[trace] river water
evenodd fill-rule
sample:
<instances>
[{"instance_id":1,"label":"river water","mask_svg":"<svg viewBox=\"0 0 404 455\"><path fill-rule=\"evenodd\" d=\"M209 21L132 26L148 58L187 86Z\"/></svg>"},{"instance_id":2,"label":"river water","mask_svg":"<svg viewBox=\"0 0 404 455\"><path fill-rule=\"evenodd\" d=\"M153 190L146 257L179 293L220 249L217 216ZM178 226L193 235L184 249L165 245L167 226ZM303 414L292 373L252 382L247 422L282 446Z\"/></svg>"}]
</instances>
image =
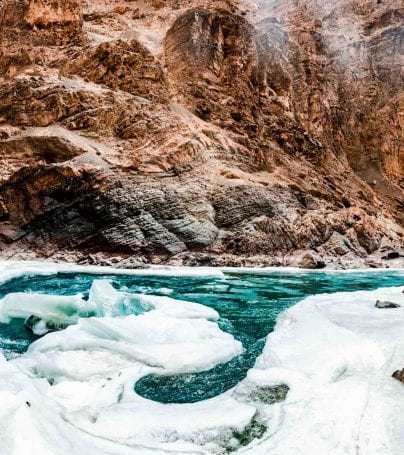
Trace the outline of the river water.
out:
<instances>
[{"instance_id":1,"label":"river water","mask_svg":"<svg viewBox=\"0 0 404 455\"><path fill-rule=\"evenodd\" d=\"M243 344L244 352L229 361L204 372L166 376L162 375L151 375L141 378L134 386L135 391L141 396L164 403L192 403L216 396L238 384L253 366L257 357L262 351L266 337L274 328L277 316L283 311L309 295L346 291L369 290L385 287L404 285L404 272L396 271L370 272L281 272L273 271L262 274L258 272L243 273L226 272L222 278L161 276L99 275L80 273L60 273L48 276L24 275L6 282L0 286L0 299L10 293L20 292L59 295L73 295L82 292L87 299L93 281L102 279L107 280L118 290L131 293L170 297L174 299L196 302L214 308L220 314L219 325L222 330L230 333ZM8 324L0 323L0 348L8 359L14 358L25 352L30 344L38 338L24 326L24 320L14 320Z\"/></svg>"}]
</instances>

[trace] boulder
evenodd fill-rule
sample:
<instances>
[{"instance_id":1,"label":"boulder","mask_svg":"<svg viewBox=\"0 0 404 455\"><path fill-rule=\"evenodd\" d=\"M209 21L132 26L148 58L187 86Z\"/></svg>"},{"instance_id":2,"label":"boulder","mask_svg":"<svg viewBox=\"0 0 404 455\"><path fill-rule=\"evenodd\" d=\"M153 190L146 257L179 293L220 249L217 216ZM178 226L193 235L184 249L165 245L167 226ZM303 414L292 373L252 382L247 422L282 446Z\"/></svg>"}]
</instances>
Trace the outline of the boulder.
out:
<instances>
[{"instance_id":1,"label":"boulder","mask_svg":"<svg viewBox=\"0 0 404 455\"><path fill-rule=\"evenodd\" d=\"M395 371L392 375L392 377L396 379L402 383L404 384L404 367L403 369Z\"/></svg>"},{"instance_id":2,"label":"boulder","mask_svg":"<svg viewBox=\"0 0 404 455\"><path fill-rule=\"evenodd\" d=\"M355 249L351 242L345 237L338 232L334 231L329 240L323 246L326 250L331 252L339 256L343 256L351 252L355 251Z\"/></svg>"},{"instance_id":3,"label":"boulder","mask_svg":"<svg viewBox=\"0 0 404 455\"><path fill-rule=\"evenodd\" d=\"M384 258L388 260L395 259L396 259L400 257L400 253L397 251L392 251L388 253Z\"/></svg>"},{"instance_id":4,"label":"boulder","mask_svg":"<svg viewBox=\"0 0 404 455\"><path fill-rule=\"evenodd\" d=\"M377 308L383 309L398 308L400 307L400 305L396 303L388 301L383 301L377 300L375 306Z\"/></svg>"},{"instance_id":5,"label":"boulder","mask_svg":"<svg viewBox=\"0 0 404 455\"><path fill-rule=\"evenodd\" d=\"M321 269L326 267L326 263L324 261L316 259L312 254L308 253L303 256L303 257L300 262L299 261L298 267L304 269Z\"/></svg>"},{"instance_id":6,"label":"boulder","mask_svg":"<svg viewBox=\"0 0 404 455\"><path fill-rule=\"evenodd\" d=\"M197 254L199 253L192 255L187 255L183 260L183 265L185 266L202 267L200 266L213 267L217 267L218 265L216 258L208 254Z\"/></svg>"}]
</instances>

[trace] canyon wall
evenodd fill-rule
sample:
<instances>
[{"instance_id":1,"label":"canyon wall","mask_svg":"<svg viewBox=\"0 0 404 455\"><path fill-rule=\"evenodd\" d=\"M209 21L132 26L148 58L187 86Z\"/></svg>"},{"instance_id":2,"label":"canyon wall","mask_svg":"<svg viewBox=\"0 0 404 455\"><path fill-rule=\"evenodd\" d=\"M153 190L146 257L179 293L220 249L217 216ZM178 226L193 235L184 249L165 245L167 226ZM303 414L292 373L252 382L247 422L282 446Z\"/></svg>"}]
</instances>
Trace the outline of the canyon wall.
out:
<instances>
[{"instance_id":1,"label":"canyon wall","mask_svg":"<svg viewBox=\"0 0 404 455\"><path fill-rule=\"evenodd\" d=\"M403 109L403 9L400 1L340 0L331 3L324 0L188 1L184 0L112 1L0 0L0 252L2 258L53 257L85 262L98 257L187 264L214 264L285 263L285 257L310 251L315 255L342 258L365 258L371 255L384 255L403 247Z\"/></svg>"}]
</instances>

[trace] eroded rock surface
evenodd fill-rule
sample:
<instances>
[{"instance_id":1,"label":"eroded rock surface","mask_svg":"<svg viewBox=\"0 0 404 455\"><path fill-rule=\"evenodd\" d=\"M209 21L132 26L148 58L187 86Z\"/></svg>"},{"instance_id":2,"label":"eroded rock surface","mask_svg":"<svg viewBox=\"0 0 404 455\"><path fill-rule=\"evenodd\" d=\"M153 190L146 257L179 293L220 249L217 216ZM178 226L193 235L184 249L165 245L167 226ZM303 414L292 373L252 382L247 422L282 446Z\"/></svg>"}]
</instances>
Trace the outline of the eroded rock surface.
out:
<instances>
[{"instance_id":1,"label":"eroded rock surface","mask_svg":"<svg viewBox=\"0 0 404 455\"><path fill-rule=\"evenodd\" d=\"M83 22L82 17L82 4L81 0L3 0L0 2L1 12L1 30L2 42L14 47L18 55L18 45L24 45L28 48L31 44L36 45L60 45L79 40L83 38L82 27Z\"/></svg>"},{"instance_id":2,"label":"eroded rock surface","mask_svg":"<svg viewBox=\"0 0 404 455\"><path fill-rule=\"evenodd\" d=\"M1 257L30 256L61 257L79 260L97 255L176 263L250 265L278 256L271 264L288 265L287 255L297 254L296 266L315 267L328 255L345 260L375 256L368 264L377 264L388 252L403 249L402 126L402 21L404 13L401 2L300 0L276 2L254 1L80 1L0 0L0 31L3 44L0 49L0 251Z\"/></svg>"}]
</instances>

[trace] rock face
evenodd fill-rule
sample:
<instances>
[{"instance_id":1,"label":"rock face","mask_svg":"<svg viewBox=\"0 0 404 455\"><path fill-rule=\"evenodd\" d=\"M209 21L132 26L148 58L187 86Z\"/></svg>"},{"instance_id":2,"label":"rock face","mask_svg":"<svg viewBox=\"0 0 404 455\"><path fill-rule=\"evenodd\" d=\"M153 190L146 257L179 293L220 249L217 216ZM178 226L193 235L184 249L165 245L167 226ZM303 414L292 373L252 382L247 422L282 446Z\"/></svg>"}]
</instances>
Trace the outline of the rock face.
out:
<instances>
[{"instance_id":1,"label":"rock face","mask_svg":"<svg viewBox=\"0 0 404 455\"><path fill-rule=\"evenodd\" d=\"M302 267L324 266L320 256L363 258L403 247L402 128L402 21L404 13L401 2L300 0L276 2L257 1L85 1L2 0L0 8L0 257L12 257L16 254L55 257L64 252L74 259L93 253L192 263L235 263L236 258L300 255Z\"/></svg>"},{"instance_id":2,"label":"rock face","mask_svg":"<svg viewBox=\"0 0 404 455\"><path fill-rule=\"evenodd\" d=\"M336 155L346 157L353 170L380 194L402 205L402 192L396 186L402 176L403 162L402 122L401 117L403 98L402 46L404 9L400 1L340 0L334 2L297 0L297 1L274 2L273 13L290 21L287 28L298 47L292 58L296 67L305 72L295 89L300 103L299 120L321 140L330 145Z\"/></svg>"}]
</instances>

